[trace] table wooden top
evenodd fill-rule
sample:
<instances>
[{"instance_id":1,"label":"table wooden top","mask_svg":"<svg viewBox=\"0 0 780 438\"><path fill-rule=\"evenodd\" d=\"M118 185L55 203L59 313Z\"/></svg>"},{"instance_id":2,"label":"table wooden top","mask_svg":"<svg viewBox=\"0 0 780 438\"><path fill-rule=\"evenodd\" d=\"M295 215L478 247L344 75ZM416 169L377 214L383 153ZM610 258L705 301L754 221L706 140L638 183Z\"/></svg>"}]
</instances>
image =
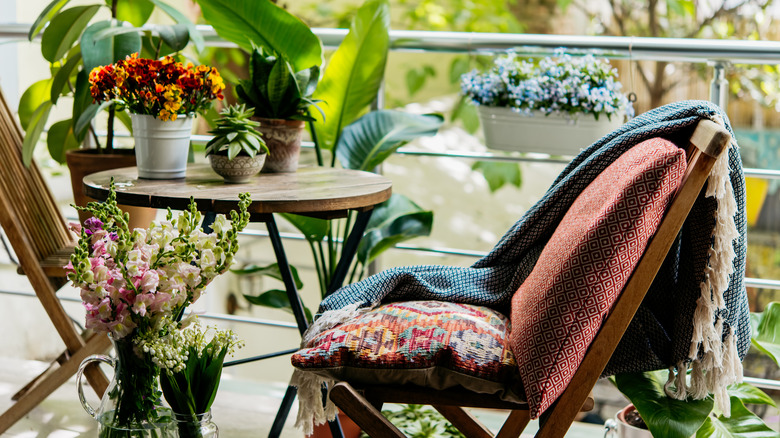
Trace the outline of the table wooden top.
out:
<instances>
[{"instance_id":1,"label":"table wooden top","mask_svg":"<svg viewBox=\"0 0 780 438\"><path fill-rule=\"evenodd\" d=\"M248 209L253 214L296 213L327 217L339 212L368 209L388 199L391 194L391 181L383 176L369 172L316 166L299 168L295 173L258 174L245 184L228 184L206 164L189 164L185 179L165 180L139 179L136 167L117 169L95 173L85 177L83 181L86 195L95 199L104 200L108 194L110 181L113 176L117 194L117 203L124 205L182 210L187 208L191 195L195 198L199 210L226 213L237 207L239 193L250 192L252 203Z\"/></svg>"}]
</instances>

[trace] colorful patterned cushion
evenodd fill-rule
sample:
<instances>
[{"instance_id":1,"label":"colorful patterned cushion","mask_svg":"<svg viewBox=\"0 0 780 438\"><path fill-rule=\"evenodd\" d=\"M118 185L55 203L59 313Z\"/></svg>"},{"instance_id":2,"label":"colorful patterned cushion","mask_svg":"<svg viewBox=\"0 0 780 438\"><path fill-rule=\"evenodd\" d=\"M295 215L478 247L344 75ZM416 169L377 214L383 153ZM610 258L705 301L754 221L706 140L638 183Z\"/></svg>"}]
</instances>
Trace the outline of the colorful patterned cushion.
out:
<instances>
[{"instance_id":1,"label":"colorful patterned cushion","mask_svg":"<svg viewBox=\"0 0 780 438\"><path fill-rule=\"evenodd\" d=\"M679 186L686 168L685 153L667 140L654 137L628 150L598 176L575 200L543 250L532 272L513 296L511 316L511 347L519 364L519 369L532 417L536 418L552 404L567 386L612 304L624 286L658 225L672 196Z\"/></svg>"},{"instance_id":2,"label":"colorful patterned cushion","mask_svg":"<svg viewBox=\"0 0 780 438\"><path fill-rule=\"evenodd\" d=\"M314 372L326 377L358 383L412 384L440 389L461 386L476 392L498 394L507 401L522 401L517 372L517 366L507 342L508 318L486 307L437 301L410 301L382 305L346 323L322 333L292 357L292 364L299 369Z\"/></svg>"}]
</instances>

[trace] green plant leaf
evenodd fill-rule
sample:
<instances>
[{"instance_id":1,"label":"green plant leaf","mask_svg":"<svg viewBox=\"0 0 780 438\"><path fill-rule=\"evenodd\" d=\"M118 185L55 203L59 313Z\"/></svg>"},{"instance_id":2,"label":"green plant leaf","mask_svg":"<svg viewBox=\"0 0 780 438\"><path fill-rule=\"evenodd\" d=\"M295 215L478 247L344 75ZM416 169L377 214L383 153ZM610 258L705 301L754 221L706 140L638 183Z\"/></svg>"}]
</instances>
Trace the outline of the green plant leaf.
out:
<instances>
[{"instance_id":1,"label":"green plant leaf","mask_svg":"<svg viewBox=\"0 0 780 438\"><path fill-rule=\"evenodd\" d=\"M76 50L72 55L68 57L67 62L60 68L52 79L50 95L50 99L54 105L56 104L66 85L68 80L72 77L75 70L82 58L80 50Z\"/></svg>"},{"instance_id":2,"label":"green plant leaf","mask_svg":"<svg viewBox=\"0 0 780 438\"><path fill-rule=\"evenodd\" d=\"M282 8L268 0L197 0L205 19L223 39L235 43L248 52L252 52L252 44L267 48L286 57L297 72L313 66L322 64L322 44L305 23Z\"/></svg>"},{"instance_id":3,"label":"green plant leaf","mask_svg":"<svg viewBox=\"0 0 780 438\"><path fill-rule=\"evenodd\" d=\"M399 194L393 194L390 199L379 205L372 214L366 233L359 244L358 251L358 260L365 266L383 252L401 242L417 237L430 235L433 221L433 212L424 210L408 198Z\"/></svg>"},{"instance_id":4,"label":"green plant leaf","mask_svg":"<svg viewBox=\"0 0 780 438\"><path fill-rule=\"evenodd\" d=\"M97 112L97 104L92 103L93 99L90 93L88 78L88 72L82 69L78 74L76 79L72 110L72 118L77 121L74 126L74 133L79 141L83 140L85 135L87 126ZM82 119L82 115L88 110L90 106L94 107L90 110L91 114L88 118Z\"/></svg>"},{"instance_id":5,"label":"green plant leaf","mask_svg":"<svg viewBox=\"0 0 780 438\"><path fill-rule=\"evenodd\" d=\"M476 133L480 126L480 122L477 107L471 104L466 96L460 96L457 104L456 104L451 116L451 121L453 122L459 119L463 122L464 129L469 133L472 134Z\"/></svg>"},{"instance_id":6,"label":"green plant leaf","mask_svg":"<svg viewBox=\"0 0 780 438\"><path fill-rule=\"evenodd\" d=\"M78 139L83 139L86 134L88 126L93 118L101 111L114 103L115 102L109 101L98 103L91 104L82 112L81 112L74 127L74 132Z\"/></svg>"},{"instance_id":7,"label":"green plant leaf","mask_svg":"<svg viewBox=\"0 0 780 438\"><path fill-rule=\"evenodd\" d=\"M266 307L284 310L292 314L293 312L286 291L274 289L264 292L257 296L254 296L245 294L244 296L250 304ZM308 321L313 321L313 315L310 309L304 306L304 313Z\"/></svg>"},{"instance_id":8,"label":"green plant leaf","mask_svg":"<svg viewBox=\"0 0 780 438\"><path fill-rule=\"evenodd\" d=\"M455 84L460 84L461 76L466 73L470 70L470 61L468 55L461 55L455 57L452 61L450 65L449 74L450 83Z\"/></svg>"},{"instance_id":9,"label":"green plant leaf","mask_svg":"<svg viewBox=\"0 0 780 438\"><path fill-rule=\"evenodd\" d=\"M50 62L55 62L63 58L68 51L78 40L88 23L99 9L101 5L89 5L87 6L79 6L68 9L55 16L46 28L43 33L41 44L41 51L44 58Z\"/></svg>"},{"instance_id":10,"label":"green plant leaf","mask_svg":"<svg viewBox=\"0 0 780 438\"><path fill-rule=\"evenodd\" d=\"M38 35L48 22L71 0L53 0L46 6L35 20L28 33L28 38L31 42L34 37Z\"/></svg>"},{"instance_id":11,"label":"green plant leaf","mask_svg":"<svg viewBox=\"0 0 780 438\"><path fill-rule=\"evenodd\" d=\"M738 397L730 397L731 409L731 415L727 418L723 416L714 417L710 415L696 433L696 438L777 438L777 432L770 428L757 416L746 408L742 402Z\"/></svg>"},{"instance_id":12,"label":"green plant leaf","mask_svg":"<svg viewBox=\"0 0 780 438\"><path fill-rule=\"evenodd\" d=\"M760 389L748 383L731 384L728 388L728 394L732 397L737 397L745 404L763 404L770 405L777 408L777 406L773 399Z\"/></svg>"},{"instance_id":13,"label":"green plant leaf","mask_svg":"<svg viewBox=\"0 0 780 438\"><path fill-rule=\"evenodd\" d=\"M34 113L44 102L50 101L50 97L52 84L52 79L44 79L34 83L25 90L20 99L18 113L22 128L27 131Z\"/></svg>"},{"instance_id":14,"label":"green plant leaf","mask_svg":"<svg viewBox=\"0 0 780 438\"><path fill-rule=\"evenodd\" d=\"M307 241L312 242L318 242L323 240L330 230L331 222L327 220L292 214L287 213L283 213L282 216L303 234Z\"/></svg>"},{"instance_id":15,"label":"green plant leaf","mask_svg":"<svg viewBox=\"0 0 780 438\"><path fill-rule=\"evenodd\" d=\"M324 149L333 149L338 142L343 128L357 119L375 99L378 93L383 79L389 45L390 14L388 0L369 0L358 11L345 38L330 59L313 98L325 102L321 106L325 117L315 112L316 122L314 122L319 146Z\"/></svg>"},{"instance_id":16,"label":"green plant leaf","mask_svg":"<svg viewBox=\"0 0 780 438\"><path fill-rule=\"evenodd\" d=\"M520 188L522 181L522 173L520 167L517 163L510 162L488 161L477 161L472 166L472 170L480 171L483 175L488 183L491 192L495 192L506 184L510 184Z\"/></svg>"},{"instance_id":17,"label":"green plant leaf","mask_svg":"<svg viewBox=\"0 0 780 438\"><path fill-rule=\"evenodd\" d=\"M286 63L280 58L273 66L270 72L267 85L267 96L274 114L279 114L282 105L285 99L285 94L293 79L294 81L294 72L291 71Z\"/></svg>"},{"instance_id":18,"label":"green plant leaf","mask_svg":"<svg viewBox=\"0 0 780 438\"><path fill-rule=\"evenodd\" d=\"M95 23L89 26L84 32L81 39L82 54L85 72L91 72L92 68L111 64L141 50L141 37L137 28L132 27L129 23L107 20ZM98 35L105 31L117 31L122 33L108 34Z\"/></svg>"},{"instance_id":19,"label":"green plant leaf","mask_svg":"<svg viewBox=\"0 0 780 438\"><path fill-rule=\"evenodd\" d=\"M274 263L267 266L249 265L240 269L231 269L231 272L238 275L251 275L268 276L278 280L283 281L280 269L277 263ZM289 266L297 289L303 288L303 283L298 274L297 269L293 266Z\"/></svg>"},{"instance_id":20,"label":"green plant leaf","mask_svg":"<svg viewBox=\"0 0 780 438\"><path fill-rule=\"evenodd\" d=\"M435 135L443 122L443 118L438 115L420 115L391 110L371 111L344 129L336 151L336 155L344 168L371 171L402 145L421 136Z\"/></svg>"},{"instance_id":21,"label":"green plant leaf","mask_svg":"<svg viewBox=\"0 0 780 438\"><path fill-rule=\"evenodd\" d=\"M764 312L760 314L756 333L752 339L753 345L773 359L778 366L780 366L780 303L776 302L771 302L765 308Z\"/></svg>"},{"instance_id":22,"label":"green plant leaf","mask_svg":"<svg viewBox=\"0 0 780 438\"><path fill-rule=\"evenodd\" d=\"M182 24L186 26L188 30L190 39L195 46L197 52L201 52L205 48L205 43L202 34L197 29L194 23L185 15L173 7L165 3L161 0L149 0L174 20L178 24Z\"/></svg>"},{"instance_id":23,"label":"green plant leaf","mask_svg":"<svg viewBox=\"0 0 780 438\"><path fill-rule=\"evenodd\" d=\"M116 19L128 22L137 27L144 25L149 19L154 9L154 4L148 0L121 0L117 2L117 8ZM106 0L106 4L110 7L112 0Z\"/></svg>"},{"instance_id":24,"label":"green plant leaf","mask_svg":"<svg viewBox=\"0 0 780 438\"><path fill-rule=\"evenodd\" d=\"M177 24L175 25L154 25L152 28L160 37L164 43L168 45L174 52L178 52L184 49L187 45L189 43L190 37L189 31L186 25L182 24Z\"/></svg>"},{"instance_id":25,"label":"green plant leaf","mask_svg":"<svg viewBox=\"0 0 780 438\"><path fill-rule=\"evenodd\" d=\"M50 156L59 163L65 164L65 153L70 150L78 149L80 144L73 132L73 127L72 118L54 123L50 127L47 134L47 144Z\"/></svg>"},{"instance_id":26,"label":"green plant leaf","mask_svg":"<svg viewBox=\"0 0 780 438\"><path fill-rule=\"evenodd\" d=\"M24 165L29 167L32 161L33 153L41 134L48 119L52 106L51 101L46 101L37 108L30 119L22 147L22 156Z\"/></svg>"},{"instance_id":27,"label":"green plant leaf","mask_svg":"<svg viewBox=\"0 0 780 438\"><path fill-rule=\"evenodd\" d=\"M695 433L707 418L714 404L711 396L701 400L678 400L668 397L663 390L663 386L666 381L667 370L655 371L655 372L621 374L615 375L615 382L619 390L633 403L654 436L669 438L689 438Z\"/></svg>"},{"instance_id":28,"label":"green plant leaf","mask_svg":"<svg viewBox=\"0 0 780 438\"><path fill-rule=\"evenodd\" d=\"M435 77L435 71L430 65L425 65L420 67L409 69L406 74L406 80L407 90L410 96L414 95L423 88L428 77Z\"/></svg>"}]
</instances>

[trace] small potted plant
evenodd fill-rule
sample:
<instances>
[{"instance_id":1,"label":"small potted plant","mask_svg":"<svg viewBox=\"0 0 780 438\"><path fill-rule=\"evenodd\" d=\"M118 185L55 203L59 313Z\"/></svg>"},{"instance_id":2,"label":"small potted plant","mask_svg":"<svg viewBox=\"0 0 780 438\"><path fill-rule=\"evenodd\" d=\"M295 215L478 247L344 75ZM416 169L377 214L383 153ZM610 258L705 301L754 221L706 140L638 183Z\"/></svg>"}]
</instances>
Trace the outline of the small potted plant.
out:
<instances>
[{"instance_id":1,"label":"small potted plant","mask_svg":"<svg viewBox=\"0 0 780 438\"><path fill-rule=\"evenodd\" d=\"M215 136L207 143L205 154L209 157L213 170L229 183L242 183L246 182L260 171L269 151L267 146L260 133L256 128L262 126L260 122L252 120L254 110L242 104L227 107L221 113L221 118L216 121L216 128L209 132Z\"/></svg>"},{"instance_id":2,"label":"small potted plant","mask_svg":"<svg viewBox=\"0 0 780 438\"><path fill-rule=\"evenodd\" d=\"M622 86L617 79L617 71L605 60L596 58L591 54L575 58L558 48L553 57L547 57L536 63L521 59L513 52L497 57L489 71L482 73L475 70L461 76L462 94L478 107L487 145L495 149L530 151L564 155L575 155L584 147L620 126L626 117L633 117L633 109L630 101L621 91Z\"/></svg>"},{"instance_id":3,"label":"small potted plant","mask_svg":"<svg viewBox=\"0 0 780 438\"><path fill-rule=\"evenodd\" d=\"M250 55L249 79L241 80L236 88L239 100L254 109L256 120L260 121L260 130L267 142L270 153L261 172L293 172L297 169L301 140L305 122L315 120L308 114L308 108L312 105L316 106L317 101L312 99L321 73L317 65L295 72L290 62L281 55L267 51L261 47L255 47Z\"/></svg>"}]
</instances>

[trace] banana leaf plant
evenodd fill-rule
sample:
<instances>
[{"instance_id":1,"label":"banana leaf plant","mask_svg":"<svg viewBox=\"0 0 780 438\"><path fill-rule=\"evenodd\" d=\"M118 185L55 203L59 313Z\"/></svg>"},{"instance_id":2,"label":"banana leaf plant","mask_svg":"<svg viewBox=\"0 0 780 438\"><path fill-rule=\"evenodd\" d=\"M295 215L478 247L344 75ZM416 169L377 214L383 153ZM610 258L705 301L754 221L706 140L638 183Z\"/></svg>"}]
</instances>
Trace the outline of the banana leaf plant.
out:
<instances>
[{"instance_id":1,"label":"banana leaf plant","mask_svg":"<svg viewBox=\"0 0 780 438\"><path fill-rule=\"evenodd\" d=\"M203 39L192 22L183 14L161 0L108 0L66 8L70 0L52 0L42 11L29 30L28 37L31 42L40 35L41 53L44 59L50 63L51 77L32 84L22 95L19 106L20 121L25 132L23 147L23 162L30 165L34 151L53 108L63 104L62 96L72 97L70 117L52 124L47 135L47 143L50 156L62 164L65 160L65 152L79 147L89 134L100 150L101 145L91 123L95 116L103 110L108 110L108 135L104 148L112 150L114 121L117 117L130 129L129 115L115 112L111 103L94 104L89 89L88 76L93 67L110 64L135 52L154 57L179 51L192 41L199 51L203 46ZM156 7L178 23L173 25L145 25ZM111 19L96 21L92 20L103 8L110 11Z\"/></svg>"},{"instance_id":2,"label":"banana leaf plant","mask_svg":"<svg viewBox=\"0 0 780 438\"><path fill-rule=\"evenodd\" d=\"M748 409L746 404L767 405L778 408L773 399L756 387L747 383L734 384L728 387L731 406L730 417L713 412L713 401L711 397L701 400L677 400L666 396L663 387L666 381L667 371L648 372L616 375L613 380L617 387L634 405L653 436L688 438L693 436L697 438L714 437L720 438L735 437L777 437L777 432L765 424L762 419ZM759 350L767 354L780 366L780 303L770 303L763 314L752 315L752 344Z\"/></svg>"},{"instance_id":3,"label":"banana leaf plant","mask_svg":"<svg viewBox=\"0 0 780 438\"><path fill-rule=\"evenodd\" d=\"M390 45L389 31L390 19L388 0L368 0L357 12L345 38L330 58L312 97L312 101L322 101L319 111L308 111L312 118L310 126L317 153L318 165L336 166L337 162L344 168L372 171L400 146L423 135L434 135L444 121L437 115L417 115L391 110L369 111L380 90ZM305 24L268 0L198 0L206 19L220 36L250 51L253 44L283 55L292 65L295 72L315 66L321 45ZM390 200L378 206L373 213L362 241L348 281L355 281L365 275L367 265L382 252L400 242L416 237L430 234L433 214L402 195L394 193ZM354 220L351 216L345 219L325 220L289 214L283 217L304 234L311 248L318 277L321 294L325 295L345 241ZM276 290L246 297L250 302L290 310L285 295ZM251 266L233 272L256 275L274 267ZM326 163L323 154L330 151L330 160Z\"/></svg>"}]
</instances>

